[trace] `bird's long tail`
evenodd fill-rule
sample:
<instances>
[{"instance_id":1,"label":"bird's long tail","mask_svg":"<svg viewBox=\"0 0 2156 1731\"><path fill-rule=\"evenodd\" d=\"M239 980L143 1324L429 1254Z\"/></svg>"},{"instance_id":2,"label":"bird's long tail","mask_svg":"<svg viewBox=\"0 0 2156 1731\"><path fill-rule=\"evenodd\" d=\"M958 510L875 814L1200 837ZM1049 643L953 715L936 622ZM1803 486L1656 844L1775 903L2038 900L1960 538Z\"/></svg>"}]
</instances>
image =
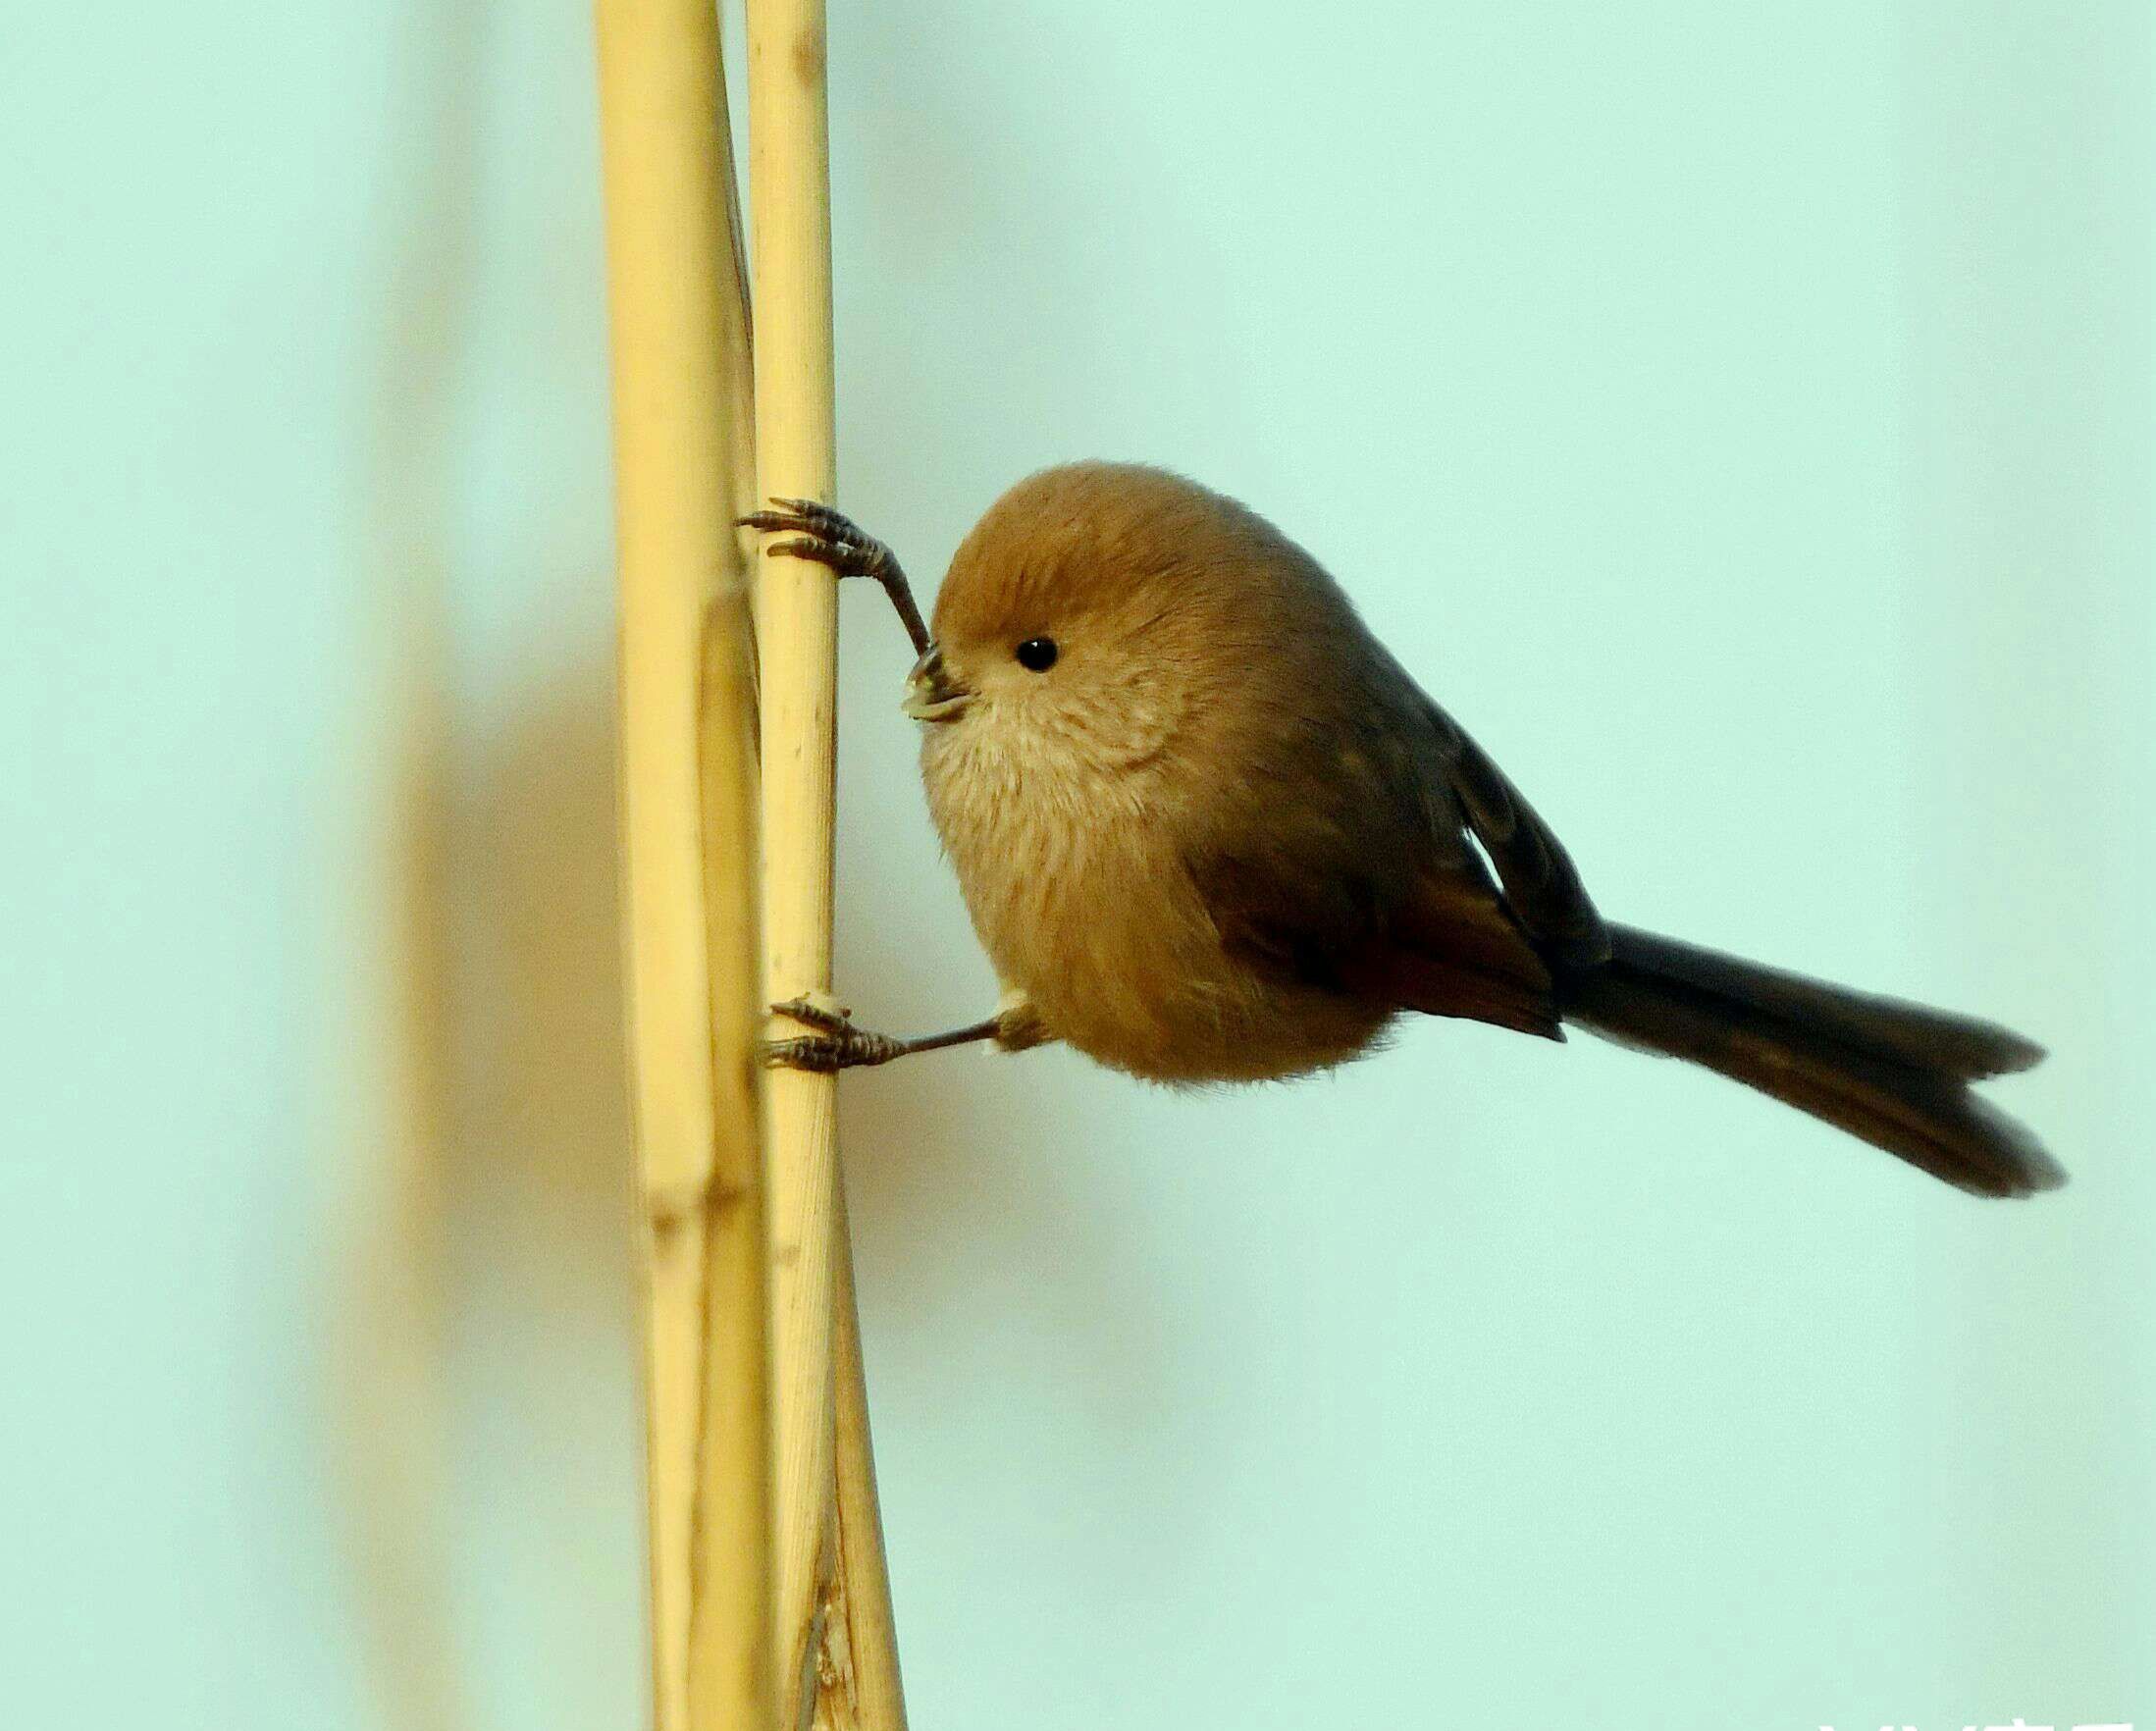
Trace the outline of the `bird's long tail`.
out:
<instances>
[{"instance_id":1,"label":"bird's long tail","mask_svg":"<svg viewBox=\"0 0 2156 1731\"><path fill-rule=\"evenodd\" d=\"M1989 1023L1819 982L1632 928L1611 925L1612 954L1607 962L1562 974L1559 984L1564 1020L1628 1046L1688 1060L1751 1086L1866 1140L1972 1194L2022 1197L2060 1186L2066 1175L2027 1128L1972 1092L1971 1081L2029 1068L2044 1056L2040 1046Z\"/></svg>"}]
</instances>

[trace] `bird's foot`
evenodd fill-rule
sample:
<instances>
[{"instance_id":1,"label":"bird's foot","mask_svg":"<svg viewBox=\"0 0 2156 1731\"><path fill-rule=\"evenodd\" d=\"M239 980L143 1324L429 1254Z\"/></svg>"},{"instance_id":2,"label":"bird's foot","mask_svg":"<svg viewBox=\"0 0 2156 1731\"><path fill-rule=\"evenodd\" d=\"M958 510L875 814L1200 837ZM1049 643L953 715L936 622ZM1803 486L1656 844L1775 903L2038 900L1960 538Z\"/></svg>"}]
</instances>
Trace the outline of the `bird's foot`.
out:
<instances>
[{"instance_id":1,"label":"bird's foot","mask_svg":"<svg viewBox=\"0 0 2156 1731\"><path fill-rule=\"evenodd\" d=\"M822 564L839 577L869 577L883 588L908 634L917 656L927 654L932 644L903 569L888 546L864 531L838 510L807 498L775 498L769 501L774 508L752 513L737 520L740 526L790 537L767 545L766 555L789 555Z\"/></svg>"},{"instance_id":2,"label":"bird's foot","mask_svg":"<svg viewBox=\"0 0 2156 1731\"><path fill-rule=\"evenodd\" d=\"M777 508L755 512L737 520L739 525L765 533L788 534L795 538L773 543L765 551L770 556L793 555L824 565L840 576L863 576L886 583L899 571L896 559L888 546L862 530L838 510L810 499L778 498L769 502Z\"/></svg>"},{"instance_id":3,"label":"bird's foot","mask_svg":"<svg viewBox=\"0 0 2156 1731\"><path fill-rule=\"evenodd\" d=\"M771 1012L819 1030L815 1034L762 1041L760 1055L764 1066L800 1070L828 1075L845 1069L881 1065L907 1053L910 1042L854 1026L846 1011L827 1008L801 997L772 1005Z\"/></svg>"}]
</instances>

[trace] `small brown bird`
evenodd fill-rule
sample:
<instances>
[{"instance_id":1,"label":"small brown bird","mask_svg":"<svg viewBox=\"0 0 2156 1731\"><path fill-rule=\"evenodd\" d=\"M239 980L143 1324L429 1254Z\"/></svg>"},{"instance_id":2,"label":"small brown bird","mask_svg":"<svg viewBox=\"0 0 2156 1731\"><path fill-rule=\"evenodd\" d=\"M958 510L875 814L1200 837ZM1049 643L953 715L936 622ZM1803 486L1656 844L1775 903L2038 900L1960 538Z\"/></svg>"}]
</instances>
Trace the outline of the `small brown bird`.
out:
<instances>
[{"instance_id":1,"label":"small brown bird","mask_svg":"<svg viewBox=\"0 0 2156 1731\"><path fill-rule=\"evenodd\" d=\"M884 585L916 644L906 711L927 725L921 764L929 805L979 936L1007 990L997 1016L944 1034L894 1040L799 1001L773 1008L819 1030L768 1045L768 1061L829 1071L982 1038L1016 1049L1058 1038L1117 1070L1174 1084L1290 1077L1357 1057L1403 1012L1471 1019L1557 1040L1567 1021L1628 1046L1691 1060L1801 1109L1976 1195L2017 1196L2056 1187L2065 1176L2027 1128L1972 1093L1970 1082L2036 1064L2041 1048L1987 1022L1841 988L1603 920L1564 848L1503 773L1375 639L1328 572L1270 523L1235 500L1153 467L1093 462L1049 469L1018 484L995 502L959 548L937 599L931 640L891 551L826 506L787 499L744 523L792 538L768 546Z\"/></svg>"}]
</instances>

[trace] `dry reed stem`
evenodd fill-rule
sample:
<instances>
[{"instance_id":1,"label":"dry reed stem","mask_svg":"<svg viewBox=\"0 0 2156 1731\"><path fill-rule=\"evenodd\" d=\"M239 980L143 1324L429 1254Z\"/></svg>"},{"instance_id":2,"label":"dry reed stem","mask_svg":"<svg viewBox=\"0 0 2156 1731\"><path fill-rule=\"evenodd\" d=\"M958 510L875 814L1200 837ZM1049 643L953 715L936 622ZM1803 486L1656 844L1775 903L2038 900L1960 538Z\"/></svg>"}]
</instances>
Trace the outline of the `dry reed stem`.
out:
<instances>
[{"instance_id":1,"label":"dry reed stem","mask_svg":"<svg viewBox=\"0 0 2156 1731\"><path fill-rule=\"evenodd\" d=\"M770 1152L778 1495L776 1636L782 1725L899 1731L904 1721L868 1451L867 1423L835 1148L835 1078L784 1071L766 1088L766 1136ZM759 494L832 500L835 482L824 19L820 0L747 0L752 217L754 221ZM833 777L837 591L826 568L790 558L765 559L759 594L763 785L765 998L828 995L831 983Z\"/></svg>"},{"instance_id":2,"label":"dry reed stem","mask_svg":"<svg viewBox=\"0 0 2156 1731\"><path fill-rule=\"evenodd\" d=\"M597 0L613 381L621 651L622 818L633 1108L645 1216L647 1455L655 1719L659 1731L727 1731L776 1724L771 1652L771 1472L764 1197L753 1042L759 1033L754 763L747 576L734 519L750 498L748 340L715 15L705 0Z\"/></svg>"},{"instance_id":3,"label":"dry reed stem","mask_svg":"<svg viewBox=\"0 0 2156 1731\"><path fill-rule=\"evenodd\" d=\"M847 1666L825 1666L826 1696L835 1684L840 1697L818 1703L818 1719L835 1728L859 1726L870 1731L904 1731L905 1717L893 1613L873 1467L851 1250L841 1192L836 1232L833 1341L836 1408L837 1592L843 1604Z\"/></svg>"}]
</instances>

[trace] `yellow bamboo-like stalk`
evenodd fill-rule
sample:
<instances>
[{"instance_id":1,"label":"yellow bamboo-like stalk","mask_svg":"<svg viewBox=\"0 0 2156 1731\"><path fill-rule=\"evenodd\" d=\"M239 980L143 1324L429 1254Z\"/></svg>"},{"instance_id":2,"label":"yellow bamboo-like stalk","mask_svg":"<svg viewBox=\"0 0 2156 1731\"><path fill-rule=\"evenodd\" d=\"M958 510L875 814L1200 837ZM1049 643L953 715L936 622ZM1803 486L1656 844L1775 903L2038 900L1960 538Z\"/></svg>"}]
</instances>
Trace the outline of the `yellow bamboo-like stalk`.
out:
<instances>
[{"instance_id":1,"label":"yellow bamboo-like stalk","mask_svg":"<svg viewBox=\"0 0 2156 1731\"><path fill-rule=\"evenodd\" d=\"M836 1731L901 1731L904 1721L868 1447L867 1418L836 1159L834 1078L788 1071L773 1075L766 1089L766 1133L770 1159L777 1465L775 1638L782 1726L829 1725ZM832 499L835 478L824 15L821 0L747 0L751 195L755 241L758 490L765 496ZM764 863L762 907L766 998L828 997L831 982L836 594L831 574L820 565L773 557L760 577Z\"/></svg>"},{"instance_id":2,"label":"yellow bamboo-like stalk","mask_svg":"<svg viewBox=\"0 0 2156 1731\"><path fill-rule=\"evenodd\" d=\"M823 1666L824 1700L818 1704L819 1718L835 1728L858 1726L868 1731L903 1731L905 1716L894 1621L873 1467L851 1250L841 1191L835 1229L834 1360L837 1547L836 1581L844 1608L843 1623L847 1663Z\"/></svg>"},{"instance_id":3,"label":"yellow bamboo-like stalk","mask_svg":"<svg viewBox=\"0 0 2156 1731\"><path fill-rule=\"evenodd\" d=\"M754 1042L760 1029L755 863L758 855L747 568L733 521L753 496L749 348L715 14L707 0L597 0L613 379L620 601L622 801L633 1105L645 1215L647 1469L655 1721L659 1731L725 1731L777 1724L769 1613L773 1600L766 1228Z\"/></svg>"}]
</instances>

